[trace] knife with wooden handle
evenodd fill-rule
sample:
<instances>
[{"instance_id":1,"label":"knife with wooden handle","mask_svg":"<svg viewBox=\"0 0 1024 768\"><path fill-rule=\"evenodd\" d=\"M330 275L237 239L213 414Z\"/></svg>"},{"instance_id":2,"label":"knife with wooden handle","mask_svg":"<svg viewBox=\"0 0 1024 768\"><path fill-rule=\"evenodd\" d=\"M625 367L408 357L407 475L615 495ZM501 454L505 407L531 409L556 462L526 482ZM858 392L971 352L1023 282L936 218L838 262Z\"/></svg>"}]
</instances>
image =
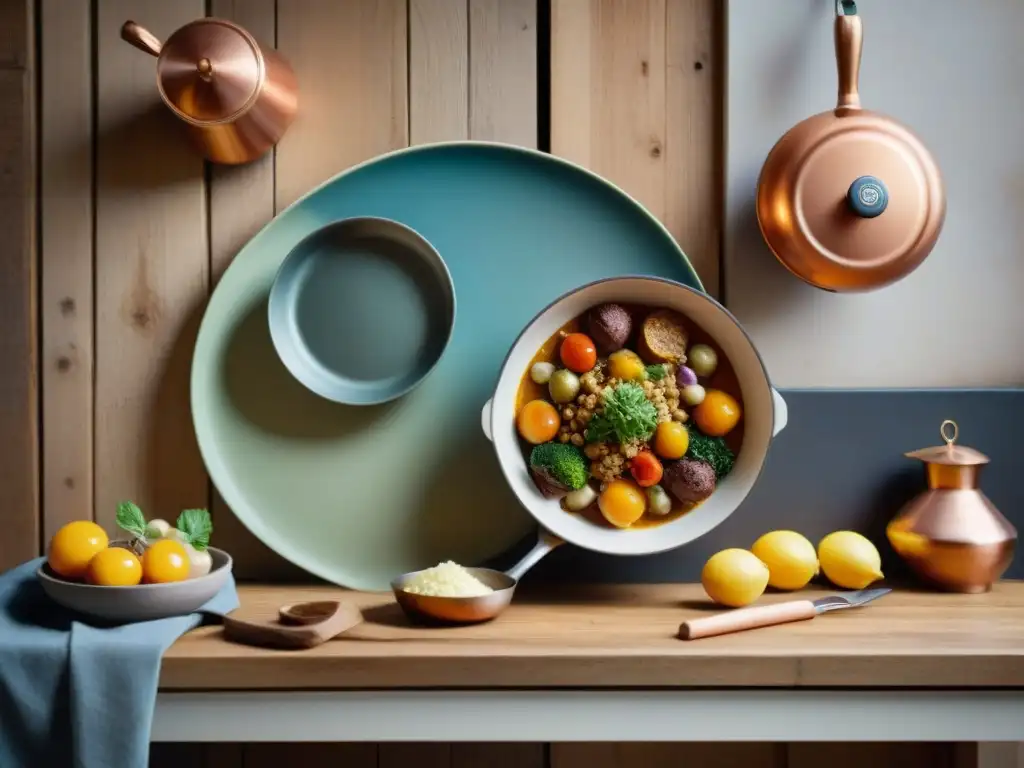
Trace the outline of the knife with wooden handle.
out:
<instances>
[{"instance_id":1,"label":"knife with wooden handle","mask_svg":"<svg viewBox=\"0 0 1024 768\"><path fill-rule=\"evenodd\" d=\"M792 601L732 610L712 616L690 620L682 623L679 630L679 638L686 640L693 640L762 627L811 619L820 614L833 610L861 606L891 592L890 588L876 588L838 594L812 601L808 600Z\"/></svg>"}]
</instances>

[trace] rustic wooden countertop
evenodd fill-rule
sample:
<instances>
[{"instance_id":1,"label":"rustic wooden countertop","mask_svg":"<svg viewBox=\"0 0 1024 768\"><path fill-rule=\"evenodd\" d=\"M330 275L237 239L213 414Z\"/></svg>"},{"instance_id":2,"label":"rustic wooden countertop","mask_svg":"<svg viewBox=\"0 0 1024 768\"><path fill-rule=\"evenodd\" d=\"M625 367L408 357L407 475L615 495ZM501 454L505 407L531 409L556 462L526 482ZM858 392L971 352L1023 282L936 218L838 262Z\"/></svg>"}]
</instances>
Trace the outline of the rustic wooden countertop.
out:
<instances>
[{"instance_id":1,"label":"rustic wooden countertop","mask_svg":"<svg viewBox=\"0 0 1024 768\"><path fill-rule=\"evenodd\" d=\"M271 651L225 642L220 626L198 628L175 643L164 656L160 682L162 690L315 690L447 688L457 689L566 688L822 687L897 688L1024 688L1024 582L1004 582L984 596L897 591L861 609L833 612L805 622L689 642L675 638L680 622L710 610L699 585L643 585L521 591L511 609L492 623L458 628L421 628L410 625L387 594L354 593L328 587L240 586L241 616L271 618L280 604L311 599L351 599L364 609L366 622L339 638L307 651ZM793 596L775 594L762 597L762 602L787 600ZM828 592L807 589L798 596L812 599Z\"/></svg>"}]
</instances>

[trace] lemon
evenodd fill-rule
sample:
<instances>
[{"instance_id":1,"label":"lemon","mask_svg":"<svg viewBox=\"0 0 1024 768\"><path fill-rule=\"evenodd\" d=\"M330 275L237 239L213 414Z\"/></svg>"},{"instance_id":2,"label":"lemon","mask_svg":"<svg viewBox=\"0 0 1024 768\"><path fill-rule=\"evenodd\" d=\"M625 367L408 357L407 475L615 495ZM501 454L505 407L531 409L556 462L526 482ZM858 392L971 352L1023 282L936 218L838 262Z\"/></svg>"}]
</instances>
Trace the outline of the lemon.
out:
<instances>
[{"instance_id":1,"label":"lemon","mask_svg":"<svg viewBox=\"0 0 1024 768\"><path fill-rule=\"evenodd\" d=\"M821 568L827 578L837 586L849 589L862 589L874 582L883 578L880 555L873 543L861 534L850 531L838 531L825 536L818 545L818 556Z\"/></svg>"},{"instance_id":2,"label":"lemon","mask_svg":"<svg viewBox=\"0 0 1024 768\"><path fill-rule=\"evenodd\" d=\"M769 568L768 584L774 588L784 590L797 590L803 588L818 572L818 558L813 544L805 537L797 532L786 530L779 530L764 534L751 546L751 552Z\"/></svg>"},{"instance_id":3,"label":"lemon","mask_svg":"<svg viewBox=\"0 0 1024 768\"><path fill-rule=\"evenodd\" d=\"M715 602L732 607L740 607L750 604L763 594L768 582L769 568L752 553L744 549L732 548L718 552L707 561L702 572L702 584L709 597Z\"/></svg>"}]
</instances>

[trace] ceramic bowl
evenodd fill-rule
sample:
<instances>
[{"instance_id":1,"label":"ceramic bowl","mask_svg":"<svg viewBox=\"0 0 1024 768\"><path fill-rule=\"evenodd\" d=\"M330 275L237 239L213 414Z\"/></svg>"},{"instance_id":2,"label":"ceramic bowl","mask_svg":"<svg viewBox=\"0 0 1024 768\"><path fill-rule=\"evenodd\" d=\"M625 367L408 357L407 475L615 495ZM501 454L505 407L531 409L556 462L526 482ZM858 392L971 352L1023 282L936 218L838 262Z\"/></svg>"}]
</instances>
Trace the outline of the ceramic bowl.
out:
<instances>
[{"instance_id":1,"label":"ceramic bowl","mask_svg":"<svg viewBox=\"0 0 1024 768\"><path fill-rule=\"evenodd\" d=\"M193 613L217 594L226 582L232 570L232 559L225 551L209 546L213 566L209 574L184 581L161 584L145 584L129 587L99 586L64 580L58 577L45 564L36 572L40 582L48 597L66 608L98 619L119 622L137 622Z\"/></svg>"},{"instance_id":2,"label":"ceramic bowl","mask_svg":"<svg viewBox=\"0 0 1024 768\"><path fill-rule=\"evenodd\" d=\"M329 400L349 405L377 405L403 396L420 384L439 362L454 330L455 294L451 276L441 256L425 238L405 225L387 219L366 217L339 220L314 231L295 246L282 262L271 289L268 308L271 337L278 356L294 377L311 391Z\"/></svg>"},{"instance_id":3,"label":"ceramic bowl","mask_svg":"<svg viewBox=\"0 0 1024 768\"><path fill-rule=\"evenodd\" d=\"M483 429L492 441L502 472L518 499L543 528L570 543L593 551L622 555L648 554L669 550L695 540L726 520L748 495L762 470L771 440L787 423L786 403L772 387L764 365L753 344L735 318L722 305L705 294L676 282L652 277L623 277L597 281L567 293L539 313L524 329L512 347L502 367L492 400L484 406ZM563 512L557 499L550 499L541 494L534 483L515 427L515 404L519 384L538 349L565 324L606 301L674 309L700 326L712 339L732 365L739 383L744 407L744 437L733 471L719 483L714 493L694 510L659 526L622 530L596 525L580 515Z\"/></svg>"}]
</instances>

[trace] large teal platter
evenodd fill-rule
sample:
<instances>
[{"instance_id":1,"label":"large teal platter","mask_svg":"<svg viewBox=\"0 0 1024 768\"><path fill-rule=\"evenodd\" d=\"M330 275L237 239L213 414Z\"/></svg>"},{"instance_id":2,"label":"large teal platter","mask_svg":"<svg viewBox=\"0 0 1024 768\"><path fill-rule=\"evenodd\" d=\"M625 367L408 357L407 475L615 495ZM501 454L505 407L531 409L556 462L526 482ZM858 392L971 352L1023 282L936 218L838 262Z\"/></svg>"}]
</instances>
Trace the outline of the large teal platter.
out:
<instances>
[{"instance_id":1,"label":"large teal platter","mask_svg":"<svg viewBox=\"0 0 1024 768\"><path fill-rule=\"evenodd\" d=\"M306 571L342 586L384 591L393 576L450 559L471 566L501 553L524 537L534 525L504 482L495 457L480 428L480 410L490 395L503 359L522 327L543 307L564 292L595 279L631 273L667 277L700 289L700 281L666 229L627 194L590 172L546 154L505 145L465 142L422 146L388 154L336 176L282 212L242 249L216 288L203 319L193 359L191 390L193 418L203 459L217 489L242 523L270 548ZM293 379L274 352L267 323L267 298L277 269L290 250L312 231L338 219L361 216L393 219L421 233L444 258L454 282L459 311L451 340L438 365L418 389L390 404L363 407L339 405L315 395ZM382 303L382 315L397 310Z\"/></svg>"}]
</instances>

